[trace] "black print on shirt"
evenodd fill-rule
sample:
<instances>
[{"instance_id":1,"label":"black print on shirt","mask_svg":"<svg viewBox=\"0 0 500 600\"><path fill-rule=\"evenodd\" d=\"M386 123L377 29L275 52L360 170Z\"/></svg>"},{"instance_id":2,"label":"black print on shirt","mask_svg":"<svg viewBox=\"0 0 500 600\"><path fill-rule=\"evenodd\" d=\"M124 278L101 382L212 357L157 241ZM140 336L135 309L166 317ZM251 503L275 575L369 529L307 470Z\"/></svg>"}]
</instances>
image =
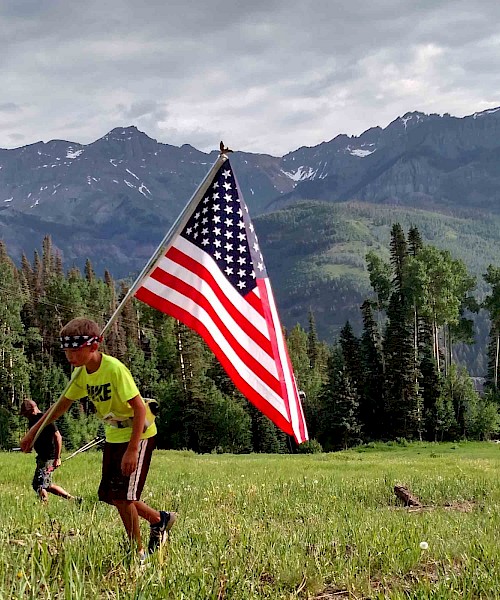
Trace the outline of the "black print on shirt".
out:
<instances>
[{"instance_id":1,"label":"black print on shirt","mask_svg":"<svg viewBox=\"0 0 500 600\"><path fill-rule=\"evenodd\" d=\"M105 384L94 386L87 385L87 393L90 400L95 403L99 402L103 402L111 400L111 383L105 383Z\"/></svg>"}]
</instances>

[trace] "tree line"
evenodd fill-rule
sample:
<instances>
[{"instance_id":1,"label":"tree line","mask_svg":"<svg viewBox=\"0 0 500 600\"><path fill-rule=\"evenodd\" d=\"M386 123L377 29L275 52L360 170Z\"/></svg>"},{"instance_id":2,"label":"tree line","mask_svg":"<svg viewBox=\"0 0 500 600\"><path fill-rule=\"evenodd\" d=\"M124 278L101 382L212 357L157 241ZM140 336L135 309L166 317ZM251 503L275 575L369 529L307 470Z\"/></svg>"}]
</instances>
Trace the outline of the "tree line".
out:
<instances>
[{"instance_id":1,"label":"tree line","mask_svg":"<svg viewBox=\"0 0 500 600\"><path fill-rule=\"evenodd\" d=\"M500 269L490 265L483 278L491 290L481 305L490 315L491 326L486 394L478 395L466 370L456 364L453 348L457 342L473 343L471 313L481 308L472 294L476 284L461 261L453 258L448 252L423 243L418 228L412 227L406 236L400 224L392 225L389 263L370 251L365 260L373 293L360 305L364 328L358 338L347 321L335 343L331 345L317 339L314 311L310 310L307 329L297 325L285 333L302 398L311 441L298 447L240 395L201 338L179 322L133 299L129 300L104 341L103 350L119 358L129 367L144 397L154 397L159 401L158 444L160 448L189 449L198 452L277 452L334 450L377 440L426 440L487 439L499 430L500 299ZM86 316L104 325L128 290L126 281L115 282L108 270L99 278L88 259L83 273L75 266L66 271L60 255L46 235L39 254L36 250L31 262L25 255L16 267L3 243L0 247L0 448L16 446L23 426L18 416L21 399L29 395L44 409L59 397L71 373L58 341L60 328L75 316ZM75 405L59 422L68 451L79 446L100 430L88 402Z\"/></svg>"}]
</instances>

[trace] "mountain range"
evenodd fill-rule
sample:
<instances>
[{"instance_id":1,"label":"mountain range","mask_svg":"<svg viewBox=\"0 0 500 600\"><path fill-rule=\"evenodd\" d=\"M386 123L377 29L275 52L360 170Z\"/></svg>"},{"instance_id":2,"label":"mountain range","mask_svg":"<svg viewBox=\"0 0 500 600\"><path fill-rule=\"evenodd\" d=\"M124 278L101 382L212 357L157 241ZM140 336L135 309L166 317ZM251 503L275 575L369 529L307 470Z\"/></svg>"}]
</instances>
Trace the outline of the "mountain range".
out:
<instances>
[{"instance_id":1,"label":"mountain range","mask_svg":"<svg viewBox=\"0 0 500 600\"><path fill-rule=\"evenodd\" d=\"M313 147L302 147L281 157L235 151L230 157L244 197L253 216L270 275L279 271L277 296L291 322L295 315L303 323L305 303L322 313L325 309L311 291L320 280L326 283L342 274L356 274L359 292L346 299L344 307L357 302L368 286L362 258L368 247L386 245L390 224L385 222L397 206L401 220L412 224L439 215L437 222L449 233L433 241L444 247L458 235L455 226L459 218L462 228L480 222L474 232L480 242L484 227L491 227L492 247L499 241L500 193L500 107L462 117L411 112L395 119L386 128L374 127L357 136L341 135ZM44 235L50 234L55 245L61 252L65 266L82 265L88 256L99 273L106 268L117 278L133 275L143 266L217 157L218 152L204 153L187 144L179 147L157 142L133 126L116 128L87 146L64 140L41 142L14 149L0 149L0 238L6 242L9 254L17 259L40 248ZM326 224L315 217L320 214L335 235L318 235L314 229ZM487 251L476 267L482 269L486 260L496 260L495 251ZM298 297L306 278L309 283L307 301ZM302 222L296 223L297 203L303 204ZM368 220L360 217L362 211L371 213ZM356 239L357 249L345 248ZM302 271L305 279L296 280L297 272ZM313 273L319 276L315 284L310 281ZM289 269L290 277L285 278L283 268ZM350 310L335 313L348 315Z\"/></svg>"}]
</instances>

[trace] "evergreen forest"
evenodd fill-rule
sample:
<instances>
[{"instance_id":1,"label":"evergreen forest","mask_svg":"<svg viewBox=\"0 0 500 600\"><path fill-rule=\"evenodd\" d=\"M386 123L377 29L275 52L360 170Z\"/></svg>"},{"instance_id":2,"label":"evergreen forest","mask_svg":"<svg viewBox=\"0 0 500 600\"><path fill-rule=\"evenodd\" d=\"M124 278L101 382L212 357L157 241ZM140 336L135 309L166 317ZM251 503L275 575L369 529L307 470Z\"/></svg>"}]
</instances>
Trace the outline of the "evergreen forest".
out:
<instances>
[{"instance_id":1,"label":"evergreen forest","mask_svg":"<svg viewBox=\"0 0 500 600\"><path fill-rule=\"evenodd\" d=\"M103 342L103 350L123 361L131 371L143 396L158 400L158 447L200 452L273 453L332 451L374 441L399 442L425 440L489 439L499 433L500 291L500 267L489 265L479 284L488 292L475 296L478 282L468 271L464 262L447 251L425 243L415 225L405 231L398 222L391 226L389 246L383 254L370 250L364 259L372 291L359 304L362 333L357 336L348 320L332 345L318 339L314 309L308 311L306 326L298 324L285 331L309 429L310 441L297 447L237 391L201 338L176 320L133 299L128 302ZM41 252L35 251L31 261L24 255L17 266L2 241L0 247L0 448L15 447L27 426L19 416L19 407L24 397L32 397L43 411L61 395L70 375L70 368L59 345L59 330L73 317L86 316L104 325L128 290L129 281L115 281L107 270L101 279L87 259L83 274L76 266L66 270L59 252L53 246L50 236L44 237ZM473 315L481 309L489 315L488 375L481 395L464 366L457 365L455 348L474 343ZM58 422L67 451L77 448L101 431L89 402L77 403Z\"/></svg>"}]
</instances>

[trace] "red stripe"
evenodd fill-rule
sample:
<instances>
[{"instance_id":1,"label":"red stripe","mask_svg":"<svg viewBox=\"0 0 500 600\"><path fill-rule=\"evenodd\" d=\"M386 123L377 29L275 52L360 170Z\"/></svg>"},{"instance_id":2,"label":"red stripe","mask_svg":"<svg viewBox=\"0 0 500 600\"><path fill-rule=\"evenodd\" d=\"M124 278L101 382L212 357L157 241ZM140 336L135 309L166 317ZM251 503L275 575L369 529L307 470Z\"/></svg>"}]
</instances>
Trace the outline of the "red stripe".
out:
<instances>
[{"instance_id":1,"label":"red stripe","mask_svg":"<svg viewBox=\"0 0 500 600\"><path fill-rule=\"evenodd\" d=\"M237 308L227 297L217 283L211 272L205 266L201 264L192 257L184 253L175 247L171 247L166 256L169 259L190 271L208 284L226 310L240 326L240 327L250 338L254 339L259 346L272 357L272 349L269 339L249 320ZM171 286L167 281L172 275L162 269L158 266L150 276L168 286L181 290L176 286ZM250 302L247 297L243 297L250 305L255 310L263 317L263 313L261 304L258 298ZM203 297L199 291L195 288L190 286L191 293L185 293L183 294L194 299L200 304L197 297ZM191 284L184 283L187 286Z\"/></svg>"},{"instance_id":2,"label":"red stripe","mask_svg":"<svg viewBox=\"0 0 500 600\"><path fill-rule=\"evenodd\" d=\"M272 390L279 396L281 396L281 387L279 381L256 360L234 337L230 331L224 324L222 320L203 296L196 290L184 282L163 271L161 271L165 278L164 284L170 287L196 302L201 307L206 310L220 332L240 359L244 363ZM138 299L165 313L172 315L174 310L181 310L188 316L188 312L178 308L177 305L141 286L135 295ZM187 316L181 319L185 324ZM193 316L196 322L200 322L196 316ZM268 347L270 340L266 340ZM222 349L218 352L222 353Z\"/></svg>"},{"instance_id":3,"label":"red stripe","mask_svg":"<svg viewBox=\"0 0 500 600\"><path fill-rule=\"evenodd\" d=\"M205 341L242 394L287 434L293 435L290 423L271 405L267 399L262 396L251 386L247 380L242 377L211 335L203 323L202 323L192 314L164 299L157 296L142 286L135 294L138 299L155 308L174 317L201 335Z\"/></svg>"},{"instance_id":4,"label":"red stripe","mask_svg":"<svg viewBox=\"0 0 500 600\"><path fill-rule=\"evenodd\" d=\"M265 317L261 301L256 292L256 288L255 288L247 294L246 294L245 298L250 305L265 319Z\"/></svg>"}]
</instances>

